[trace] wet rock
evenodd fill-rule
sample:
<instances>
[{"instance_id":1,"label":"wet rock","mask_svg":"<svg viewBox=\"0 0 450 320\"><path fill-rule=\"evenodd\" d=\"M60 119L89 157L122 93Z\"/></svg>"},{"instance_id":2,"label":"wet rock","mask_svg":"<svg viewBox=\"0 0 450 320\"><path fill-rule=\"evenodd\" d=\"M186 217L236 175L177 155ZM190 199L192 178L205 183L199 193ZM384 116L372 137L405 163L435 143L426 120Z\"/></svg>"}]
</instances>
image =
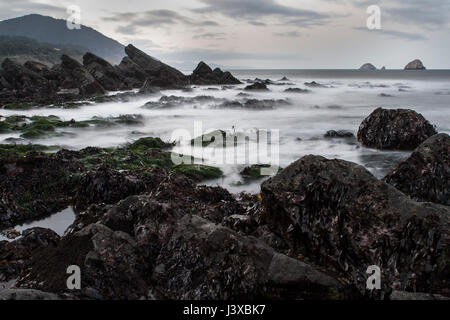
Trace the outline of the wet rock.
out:
<instances>
[{"instance_id":1,"label":"wet rock","mask_svg":"<svg viewBox=\"0 0 450 320\"><path fill-rule=\"evenodd\" d=\"M8 281L17 277L27 266L32 253L39 249L41 249L49 246L54 247L59 243L60 238L56 233L49 229L35 227L23 231L21 237L11 242L4 241L0 241L0 282L4 281Z\"/></svg>"},{"instance_id":2,"label":"wet rock","mask_svg":"<svg viewBox=\"0 0 450 320\"><path fill-rule=\"evenodd\" d=\"M444 133L434 135L426 140L411 154L409 158L402 162L390 173L383 180L417 201L426 201L438 203L450 206L450 137Z\"/></svg>"},{"instance_id":3,"label":"wet rock","mask_svg":"<svg viewBox=\"0 0 450 320\"><path fill-rule=\"evenodd\" d=\"M404 69L407 70L424 70L426 69L423 64L419 59L417 59L410 62L406 65Z\"/></svg>"},{"instance_id":4,"label":"wet rock","mask_svg":"<svg viewBox=\"0 0 450 320\"><path fill-rule=\"evenodd\" d=\"M391 294L389 298L391 300L422 300L420 301L429 300L450 300L450 298L441 295L435 294L424 293L416 292L410 292L394 290Z\"/></svg>"},{"instance_id":5,"label":"wet rock","mask_svg":"<svg viewBox=\"0 0 450 320\"><path fill-rule=\"evenodd\" d=\"M112 66L109 62L89 52L83 56L83 65L88 71L98 82L102 86L107 90L112 91L131 89L131 87L128 87L124 82L124 76L117 67Z\"/></svg>"},{"instance_id":6,"label":"wet rock","mask_svg":"<svg viewBox=\"0 0 450 320\"><path fill-rule=\"evenodd\" d=\"M29 267L17 281L17 286L25 289L29 288L57 293L68 292L66 283L67 279L66 268L71 265L76 265L80 267L82 276L81 283L81 288L93 288L97 291L99 296L106 298L127 299L138 299L146 295L148 291L148 285L145 276L147 272L148 265L141 257L135 241L129 234L119 231L114 231L102 224L91 224L77 232L70 234L63 238L57 247L48 247L33 254ZM70 293L82 297L83 291L70 290Z\"/></svg>"},{"instance_id":7,"label":"wet rock","mask_svg":"<svg viewBox=\"0 0 450 320\"><path fill-rule=\"evenodd\" d=\"M38 290L30 289L8 289L0 291L0 300L62 300L59 296L55 294Z\"/></svg>"},{"instance_id":8,"label":"wet rock","mask_svg":"<svg viewBox=\"0 0 450 320\"><path fill-rule=\"evenodd\" d=\"M298 88L288 88L284 90L284 92L293 93L307 93L311 92L311 90Z\"/></svg>"},{"instance_id":9,"label":"wet rock","mask_svg":"<svg viewBox=\"0 0 450 320\"><path fill-rule=\"evenodd\" d=\"M251 91L251 90L258 91L267 91L269 90L266 85L265 83L260 82L256 82L252 84L245 87L244 90Z\"/></svg>"},{"instance_id":10,"label":"wet rock","mask_svg":"<svg viewBox=\"0 0 450 320\"><path fill-rule=\"evenodd\" d=\"M298 160L262 184L261 189L262 202L266 212L266 220L273 231L287 241L294 254L303 254L329 270L338 272L364 294L371 295L370 289L366 291L366 269L373 264L379 266L382 273L382 290L378 291L381 297L393 289L449 294L446 280L449 276L450 217L448 207L427 203L414 202L390 185L378 180L363 167L343 160L329 160L319 156L309 155Z\"/></svg>"},{"instance_id":11,"label":"wet rock","mask_svg":"<svg viewBox=\"0 0 450 320\"><path fill-rule=\"evenodd\" d=\"M188 77L188 81L190 84L205 85L218 85L222 84L227 85L238 84L242 83L239 80L232 76L230 72L224 72L219 68L212 70L207 64L202 61L198 65L191 75Z\"/></svg>"},{"instance_id":12,"label":"wet rock","mask_svg":"<svg viewBox=\"0 0 450 320\"><path fill-rule=\"evenodd\" d=\"M354 137L354 134L352 132L345 130L330 130L325 133L324 137L329 138L350 138Z\"/></svg>"},{"instance_id":13,"label":"wet rock","mask_svg":"<svg viewBox=\"0 0 450 320\"><path fill-rule=\"evenodd\" d=\"M357 138L364 146L380 149L390 149L411 150L415 148L428 138L437 133L434 127L421 115L412 110L406 109L388 109L376 108L368 117L364 119L359 128Z\"/></svg>"}]
</instances>

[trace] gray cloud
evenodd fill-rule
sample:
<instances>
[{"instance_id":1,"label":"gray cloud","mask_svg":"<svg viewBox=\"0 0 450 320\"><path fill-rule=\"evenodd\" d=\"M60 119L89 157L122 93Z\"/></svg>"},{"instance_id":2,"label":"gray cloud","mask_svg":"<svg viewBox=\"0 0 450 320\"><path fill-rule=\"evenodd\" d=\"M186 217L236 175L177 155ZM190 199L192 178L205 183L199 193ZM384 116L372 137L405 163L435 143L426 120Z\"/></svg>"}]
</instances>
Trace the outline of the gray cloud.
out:
<instances>
[{"instance_id":1,"label":"gray cloud","mask_svg":"<svg viewBox=\"0 0 450 320\"><path fill-rule=\"evenodd\" d=\"M301 26L306 26L315 25L319 23L325 23L325 20L329 18L329 16L315 11L299 9L278 4L273 0L199 0L207 6L201 8L193 9L194 12L201 13L216 13L221 14L230 18L245 20L255 25L255 20L258 21L264 18L273 17L282 18L285 23ZM284 19L290 19L287 21Z\"/></svg>"},{"instance_id":2,"label":"gray cloud","mask_svg":"<svg viewBox=\"0 0 450 320\"><path fill-rule=\"evenodd\" d=\"M274 33L275 36L286 37L294 38L299 37L302 35L300 32L296 31L290 31L286 32L280 32Z\"/></svg>"},{"instance_id":3,"label":"gray cloud","mask_svg":"<svg viewBox=\"0 0 450 320\"><path fill-rule=\"evenodd\" d=\"M266 26L267 24L262 22L256 21L249 21L248 23L255 26Z\"/></svg>"},{"instance_id":4,"label":"gray cloud","mask_svg":"<svg viewBox=\"0 0 450 320\"><path fill-rule=\"evenodd\" d=\"M426 40L427 38L421 34L405 32L396 30L383 29L377 30L369 30L368 28L362 27L355 27L354 30L369 32L376 35L386 36L395 38L399 38L407 40L412 41Z\"/></svg>"},{"instance_id":5,"label":"gray cloud","mask_svg":"<svg viewBox=\"0 0 450 320\"><path fill-rule=\"evenodd\" d=\"M59 18L63 18L68 16L67 11L66 13L67 8L63 6L58 6L49 4L41 3L29 0L17 0L13 2L8 1L4 1L0 2L0 20L7 19L24 15L29 14L35 13L45 15L51 15Z\"/></svg>"},{"instance_id":6,"label":"gray cloud","mask_svg":"<svg viewBox=\"0 0 450 320\"><path fill-rule=\"evenodd\" d=\"M178 24L182 24L195 27L206 26L218 26L217 22L209 20L195 20L182 15L172 10L149 10L151 11L139 12L133 12L117 13L111 16L101 18L103 21L120 23L121 22L126 22L127 24L120 26L116 29L116 32L124 34L131 34L137 32L137 28L142 27L147 27L151 26L156 27L165 27Z\"/></svg>"},{"instance_id":7,"label":"gray cloud","mask_svg":"<svg viewBox=\"0 0 450 320\"><path fill-rule=\"evenodd\" d=\"M208 32L210 33L206 33L198 34L193 36L194 39L202 39L219 40L223 40L226 38L226 34L221 32L216 33Z\"/></svg>"}]
</instances>

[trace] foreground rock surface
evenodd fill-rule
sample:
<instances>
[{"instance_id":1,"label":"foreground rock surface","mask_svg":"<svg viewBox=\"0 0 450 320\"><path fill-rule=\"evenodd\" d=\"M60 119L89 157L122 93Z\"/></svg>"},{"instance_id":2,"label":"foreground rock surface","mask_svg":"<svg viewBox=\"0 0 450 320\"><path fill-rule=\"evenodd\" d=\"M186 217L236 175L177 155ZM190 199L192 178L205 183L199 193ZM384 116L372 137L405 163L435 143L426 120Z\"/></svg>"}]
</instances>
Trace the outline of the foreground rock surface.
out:
<instances>
[{"instance_id":1,"label":"foreground rock surface","mask_svg":"<svg viewBox=\"0 0 450 320\"><path fill-rule=\"evenodd\" d=\"M440 133L429 138L416 149L414 151L409 158L398 165L396 169L385 177L384 180L416 201L426 201L438 203L445 205L450 205L450 137L444 133Z\"/></svg>"},{"instance_id":2,"label":"foreground rock surface","mask_svg":"<svg viewBox=\"0 0 450 320\"><path fill-rule=\"evenodd\" d=\"M116 204L102 207L93 206L79 216L66 235L56 246L34 252L27 268L18 279L17 286L24 289L34 289L56 293L64 293L66 289L66 267L74 263L82 268L82 290L70 293L79 298L112 299L194 299L290 298L340 299L351 293L342 283L311 265L276 252L263 241L219 224L234 214L245 215L247 209L225 190L219 187L194 186L191 181L180 175L161 181L152 193L129 197Z\"/></svg>"},{"instance_id":3,"label":"foreground rock surface","mask_svg":"<svg viewBox=\"0 0 450 320\"><path fill-rule=\"evenodd\" d=\"M366 269L372 265L380 266L382 274L382 295L393 289L449 294L448 290L450 241L449 232L449 211L447 207L426 203L414 202L393 187L377 179L361 166L342 160L329 160L319 156L305 156L283 170L279 174L263 183L261 188L263 204L266 211L266 218L272 228L289 243L294 252L310 257L324 267L331 267L366 294Z\"/></svg>"},{"instance_id":4,"label":"foreground rock surface","mask_svg":"<svg viewBox=\"0 0 450 320\"><path fill-rule=\"evenodd\" d=\"M421 115L412 110L406 109L388 109L376 108L368 117L364 119L359 128L357 136L359 141L365 146L380 149L389 149L412 150L420 145L424 141L433 135L437 133L433 126Z\"/></svg>"}]
</instances>

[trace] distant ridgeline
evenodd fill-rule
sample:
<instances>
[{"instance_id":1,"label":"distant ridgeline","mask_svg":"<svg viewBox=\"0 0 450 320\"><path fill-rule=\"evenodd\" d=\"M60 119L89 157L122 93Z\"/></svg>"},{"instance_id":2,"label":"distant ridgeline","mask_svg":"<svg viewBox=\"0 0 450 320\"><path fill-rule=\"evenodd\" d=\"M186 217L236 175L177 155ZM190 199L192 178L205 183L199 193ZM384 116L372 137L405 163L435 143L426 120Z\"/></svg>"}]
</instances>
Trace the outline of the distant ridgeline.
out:
<instances>
[{"instance_id":1,"label":"distant ridgeline","mask_svg":"<svg viewBox=\"0 0 450 320\"><path fill-rule=\"evenodd\" d=\"M124 55L124 46L117 41L108 37L89 27L82 25L80 29L67 29L66 20L49 17L35 14L28 15L11 19L0 21L0 35L17 37L17 36L30 38L39 42L53 45L60 49L65 48L70 48L81 49L81 55L88 51L100 56L113 63L118 63ZM76 55L71 54L76 59Z\"/></svg>"},{"instance_id":2,"label":"distant ridgeline","mask_svg":"<svg viewBox=\"0 0 450 320\"><path fill-rule=\"evenodd\" d=\"M65 54L70 56L79 61L82 61L83 54L88 51L86 48L73 46L57 46L52 44L39 42L30 38L19 36L4 36L0 35L0 61L2 61L6 58L10 58L22 64L30 60L38 61L47 65L53 65L59 63L61 55Z\"/></svg>"}]
</instances>

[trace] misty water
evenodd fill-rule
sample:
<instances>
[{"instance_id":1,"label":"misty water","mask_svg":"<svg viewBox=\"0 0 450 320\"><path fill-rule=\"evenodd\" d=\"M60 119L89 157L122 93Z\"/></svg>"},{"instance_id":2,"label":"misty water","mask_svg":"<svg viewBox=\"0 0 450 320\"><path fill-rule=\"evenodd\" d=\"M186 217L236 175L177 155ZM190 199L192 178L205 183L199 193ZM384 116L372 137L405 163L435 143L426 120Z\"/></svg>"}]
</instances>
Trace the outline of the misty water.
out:
<instances>
[{"instance_id":1,"label":"misty water","mask_svg":"<svg viewBox=\"0 0 450 320\"><path fill-rule=\"evenodd\" d=\"M36 115L55 115L64 120L88 120L94 117L113 117L127 114L142 115L143 123L139 125L124 125L105 128L61 128L66 134L60 137L35 140L31 142L48 145L59 145L64 148L79 149L89 146L110 147L119 146L145 136L159 137L169 141L175 129L185 129L193 133L195 121L201 121L205 132L217 129L239 133L247 130L278 129L280 136L280 166L284 167L304 155L313 154L352 161L363 165L377 177L381 177L411 153L400 151L381 151L360 146L355 139L327 139L322 136L329 130L348 130L356 134L361 121L377 107L392 108L410 108L420 113L435 126L438 132L450 133L450 71L378 71L374 72L331 70L241 70L231 72L240 80L257 78L270 79L282 85L268 85L270 92L249 92L247 97L237 96L248 83L235 86L195 86L192 91L174 90L165 90L158 94L144 97L128 102L97 103L75 109L45 108L23 111L1 110L1 115L6 116L17 114L29 116ZM256 99L286 99L290 104L280 104L269 110L222 108L217 100L179 104L164 108L144 107L145 103L158 100L163 96L195 97L203 95L231 100ZM248 181L238 174L245 165L218 165L205 158L206 163L222 167L224 178L203 182L210 185L220 185L232 192L258 192L262 180ZM288 88L311 89L310 93L293 93L283 92ZM325 88L307 88L304 83L315 81L328 87ZM0 141L10 138L19 138L19 134L0 134ZM284 76L290 80L279 81Z\"/></svg>"}]
</instances>

